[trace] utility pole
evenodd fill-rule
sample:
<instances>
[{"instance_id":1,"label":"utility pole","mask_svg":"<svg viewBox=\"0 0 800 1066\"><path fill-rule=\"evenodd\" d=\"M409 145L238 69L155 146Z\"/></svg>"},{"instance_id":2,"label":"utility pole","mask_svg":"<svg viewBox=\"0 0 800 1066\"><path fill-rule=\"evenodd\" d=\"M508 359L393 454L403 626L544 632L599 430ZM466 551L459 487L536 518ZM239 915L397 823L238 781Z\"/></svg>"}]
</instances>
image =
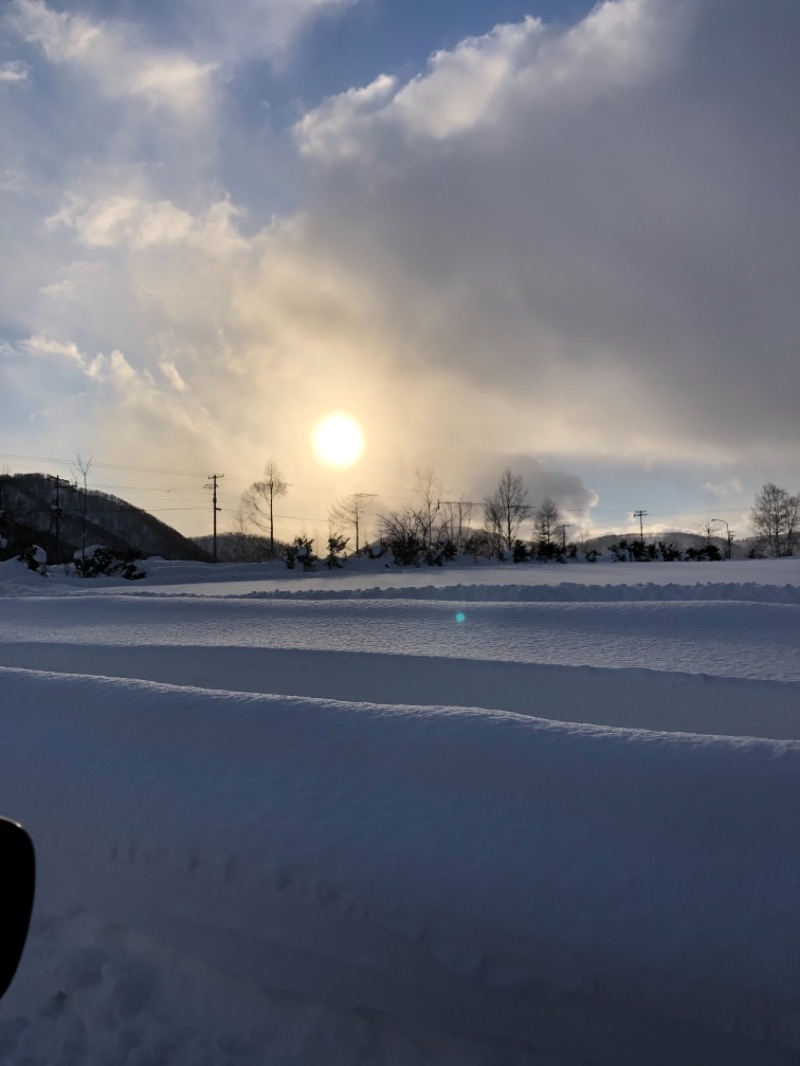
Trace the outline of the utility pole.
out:
<instances>
[{"instance_id":1,"label":"utility pole","mask_svg":"<svg viewBox=\"0 0 800 1066\"><path fill-rule=\"evenodd\" d=\"M562 523L560 527L562 540L562 553L566 555L566 530L571 527L571 524L566 523Z\"/></svg>"},{"instance_id":2,"label":"utility pole","mask_svg":"<svg viewBox=\"0 0 800 1066\"><path fill-rule=\"evenodd\" d=\"M55 524L55 537L56 541L55 560L57 566L60 558L60 524L63 511L60 505L60 497L59 493L60 485L60 477L56 475L56 491L54 504L52 506L52 514Z\"/></svg>"},{"instance_id":3,"label":"utility pole","mask_svg":"<svg viewBox=\"0 0 800 1066\"><path fill-rule=\"evenodd\" d=\"M640 527L640 543L642 550L644 546L643 531L643 517L649 513L645 510L639 510L633 513L633 517L639 519Z\"/></svg>"},{"instance_id":4,"label":"utility pole","mask_svg":"<svg viewBox=\"0 0 800 1066\"><path fill-rule=\"evenodd\" d=\"M732 546L735 531L731 531L728 523L726 520L715 518L710 519L710 523L717 522L726 526L727 536L727 543L726 556L729 561L732 555Z\"/></svg>"},{"instance_id":5,"label":"utility pole","mask_svg":"<svg viewBox=\"0 0 800 1066\"><path fill-rule=\"evenodd\" d=\"M360 521L361 509L366 507L366 501L371 498L376 498L377 494L371 493L359 492L354 494L354 524L356 540L356 555L359 555L360 545Z\"/></svg>"},{"instance_id":6,"label":"utility pole","mask_svg":"<svg viewBox=\"0 0 800 1066\"><path fill-rule=\"evenodd\" d=\"M77 473L75 467L72 471L77 484L77 474L80 474L83 482L83 489L81 505L82 535L82 547L81 554L82 562L85 562L86 542L87 508L88 501L87 496L88 491L87 486L87 478L93 462L93 457L90 457L88 461L84 461L79 453L76 462Z\"/></svg>"},{"instance_id":7,"label":"utility pole","mask_svg":"<svg viewBox=\"0 0 800 1066\"><path fill-rule=\"evenodd\" d=\"M213 561L216 565L218 561L217 552L217 513L222 509L217 506L217 483L224 475L215 473L207 476L212 484L208 484L204 487L212 490L213 540Z\"/></svg>"}]
</instances>

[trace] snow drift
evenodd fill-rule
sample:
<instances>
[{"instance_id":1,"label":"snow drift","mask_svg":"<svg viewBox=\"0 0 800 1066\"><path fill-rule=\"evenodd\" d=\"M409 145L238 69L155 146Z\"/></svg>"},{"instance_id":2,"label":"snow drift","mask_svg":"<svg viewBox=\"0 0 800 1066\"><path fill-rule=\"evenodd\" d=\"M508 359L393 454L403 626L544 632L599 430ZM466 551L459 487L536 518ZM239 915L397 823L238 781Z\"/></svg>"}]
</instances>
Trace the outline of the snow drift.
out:
<instances>
[{"instance_id":1,"label":"snow drift","mask_svg":"<svg viewBox=\"0 0 800 1066\"><path fill-rule=\"evenodd\" d=\"M511 713L361 704L202 691L144 682L0 669L0 808L27 822L39 849L42 886L175 951L249 982L342 1012L377 1012L397 1025L491 1048L480 1061L556 1061L631 1064L789 1063L800 1049L797 813L800 809L800 743L657 733L548 722ZM358 1061L343 1047L325 1063Z\"/></svg>"}]
</instances>

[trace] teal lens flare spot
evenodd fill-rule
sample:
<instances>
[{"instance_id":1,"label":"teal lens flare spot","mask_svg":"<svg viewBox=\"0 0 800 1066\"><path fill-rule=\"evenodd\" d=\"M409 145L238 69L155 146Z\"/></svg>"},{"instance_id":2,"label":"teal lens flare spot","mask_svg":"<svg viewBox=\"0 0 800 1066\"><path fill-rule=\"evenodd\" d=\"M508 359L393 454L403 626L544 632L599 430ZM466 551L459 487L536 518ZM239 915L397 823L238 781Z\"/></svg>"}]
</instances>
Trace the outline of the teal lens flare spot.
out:
<instances>
[{"instance_id":1,"label":"teal lens flare spot","mask_svg":"<svg viewBox=\"0 0 800 1066\"><path fill-rule=\"evenodd\" d=\"M458 624L463 624L466 619L466 615L462 612L456 612L455 619Z\"/></svg>"}]
</instances>

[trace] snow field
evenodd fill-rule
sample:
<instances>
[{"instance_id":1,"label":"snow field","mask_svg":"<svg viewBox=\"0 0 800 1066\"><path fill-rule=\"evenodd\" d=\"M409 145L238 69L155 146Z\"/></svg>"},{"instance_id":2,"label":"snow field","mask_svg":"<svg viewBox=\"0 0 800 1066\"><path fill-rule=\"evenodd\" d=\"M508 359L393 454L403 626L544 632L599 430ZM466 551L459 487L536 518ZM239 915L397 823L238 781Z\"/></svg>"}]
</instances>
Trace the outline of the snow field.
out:
<instances>
[{"instance_id":1,"label":"snow field","mask_svg":"<svg viewBox=\"0 0 800 1066\"><path fill-rule=\"evenodd\" d=\"M266 598L127 597L123 596L20 598L0 623L0 641L8 649L21 643L43 645L78 644L96 648L132 645L304 649L322 651L384 653L571 666L626 667L771 680L800 681L800 604L668 600L655 603L637 602L629 590L628 599L612 603L520 603L375 599L335 600Z\"/></svg>"},{"instance_id":2,"label":"snow field","mask_svg":"<svg viewBox=\"0 0 800 1066\"><path fill-rule=\"evenodd\" d=\"M0 1008L0 1055L4 1063L267 1064L489 1063L539 1066L794 1063L800 1050L796 819L800 811L796 585L731 586L721 595L662 585L614 587L587 566L592 582L581 601L574 589L531 585L465 585L412 590L268 587L242 599L243 578L223 596L199 597L168 583L137 592L76 593L55 581L0 599L0 809L31 827L40 857L40 890L31 942L19 978ZM587 664L587 639L604 653Z\"/></svg>"},{"instance_id":3,"label":"snow field","mask_svg":"<svg viewBox=\"0 0 800 1066\"><path fill-rule=\"evenodd\" d=\"M109 677L132 678L212 689L335 699L341 701L436 706L474 706L560 721L674 732L800 740L800 682L766 681L642 669L584 667L341 651L331 652L299 649L170 645L169 650L153 645L113 645L99 648L84 645L27 643L0 646L0 664L69 674L97 672Z\"/></svg>"}]
</instances>

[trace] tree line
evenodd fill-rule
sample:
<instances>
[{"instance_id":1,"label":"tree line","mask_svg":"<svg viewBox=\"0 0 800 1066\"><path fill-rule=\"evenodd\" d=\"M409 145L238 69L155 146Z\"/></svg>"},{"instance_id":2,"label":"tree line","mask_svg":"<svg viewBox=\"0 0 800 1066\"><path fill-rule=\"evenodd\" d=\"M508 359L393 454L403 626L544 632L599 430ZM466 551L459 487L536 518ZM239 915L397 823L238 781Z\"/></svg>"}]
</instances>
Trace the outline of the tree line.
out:
<instances>
[{"instance_id":1,"label":"tree line","mask_svg":"<svg viewBox=\"0 0 800 1066\"><path fill-rule=\"evenodd\" d=\"M389 554L400 566L439 565L464 553L476 557L553 559L577 550L575 545L567 545L565 524L554 501L548 497L536 507L529 503L522 477L506 467L494 491L478 503L462 498L449 500L440 480L432 470L417 471L412 501L395 510L382 511L377 517L378 537L369 541L365 534L372 493L355 493L338 500L329 510L327 536L323 561L331 568L340 566L347 550L376 558ZM252 483L242 495L232 528L234 555L241 559L284 559L290 567L301 564L307 569L319 561L311 539L301 534L288 544L277 541L275 534L275 503L288 493L289 485L275 459L268 459L262 479ZM523 525L532 519L536 533L532 541L525 542L520 535Z\"/></svg>"},{"instance_id":2,"label":"tree line","mask_svg":"<svg viewBox=\"0 0 800 1066\"><path fill-rule=\"evenodd\" d=\"M268 459L262 479L252 483L242 495L231 535L233 557L241 562L282 558L290 568L312 569L318 561L332 568L339 568L348 552L377 558L387 555L399 566L441 565L461 555L518 562L533 560L563 562L581 556L594 563L601 552L567 539L568 525L554 500L548 497L533 505L521 475L506 466L493 490L479 501L448 498L441 481L432 470L417 471L412 500L399 508L377 514L377 539L365 535L372 494L355 493L338 500L329 510L327 537L321 554L315 553L314 540L303 534L284 544L275 538L275 505L289 490L289 484L275 459ZM756 497L750 518L756 535L750 550L751 557L792 555L797 550L800 494L793 495L769 482ZM709 522L706 543L681 549L663 540L645 542L644 536L621 538L607 548L616 561L720 560L731 555L733 536L729 531L724 551L713 541Z\"/></svg>"},{"instance_id":3,"label":"tree line","mask_svg":"<svg viewBox=\"0 0 800 1066\"><path fill-rule=\"evenodd\" d=\"M521 475L506 467L492 491L478 501L451 499L433 470L417 471L412 497L402 507L374 514L373 493L354 493L339 500L329 509L327 536L322 538L318 556L313 539L303 534L286 543L275 536L276 504L291 488L276 460L269 459L261 479L252 483L241 497L231 531L223 536L222 558L233 561L284 560L288 567L312 569L319 561L332 568L340 567L348 554L384 557L400 566L439 565L460 555L520 562L531 560L563 562L581 557L593 563L603 551L618 562L674 561L730 558L734 536L728 527L726 540L713 536L712 519L705 524L703 537L675 533L678 544L664 539L647 541L644 536L603 537L577 543L567 538L567 525L556 503L548 497L533 505ZM146 555L155 552L167 557L209 559L210 537L188 539L140 509L107 494L87 488L87 475L92 463L78 458L72 481L40 475L0 475L0 560L34 545L43 546L52 562L71 557L77 549L84 558L88 542ZM750 517L755 536L737 547L737 555L777 558L794 555L800 548L800 495L768 482L755 497Z\"/></svg>"}]
</instances>

